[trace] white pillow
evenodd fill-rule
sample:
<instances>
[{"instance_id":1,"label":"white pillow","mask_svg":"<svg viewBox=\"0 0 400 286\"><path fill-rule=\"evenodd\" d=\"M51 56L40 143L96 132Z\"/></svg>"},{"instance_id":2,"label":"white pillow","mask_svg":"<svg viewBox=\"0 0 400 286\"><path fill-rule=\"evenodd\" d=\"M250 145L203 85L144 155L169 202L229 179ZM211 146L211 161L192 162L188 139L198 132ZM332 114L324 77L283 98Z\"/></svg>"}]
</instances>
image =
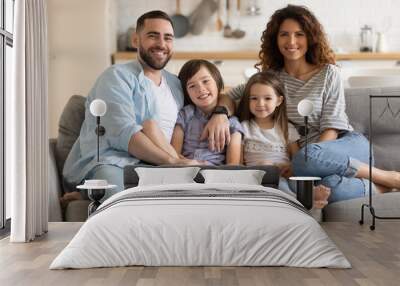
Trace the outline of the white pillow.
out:
<instances>
[{"instance_id":1,"label":"white pillow","mask_svg":"<svg viewBox=\"0 0 400 286\"><path fill-rule=\"evenodd\" d=\"M205 180L205 183L227 183L244 184L257 185L261 185L262 180L266 172L262 170L221 170L209 169L200 171Z\"/></svg>"},{"instance_id":2,"label":"white pillow","mask_svg":"<svg viewBox=\"0 0 400 286\"><path fill-rule=\"evenodd\" d=\"M194 183L194 179L200 169L199 167L192 167L158 168L153 168L139 167L134 169L138 175L139 179L138 186L154 185L179 184L190 183Z\"/></svg>"}]
</instances>

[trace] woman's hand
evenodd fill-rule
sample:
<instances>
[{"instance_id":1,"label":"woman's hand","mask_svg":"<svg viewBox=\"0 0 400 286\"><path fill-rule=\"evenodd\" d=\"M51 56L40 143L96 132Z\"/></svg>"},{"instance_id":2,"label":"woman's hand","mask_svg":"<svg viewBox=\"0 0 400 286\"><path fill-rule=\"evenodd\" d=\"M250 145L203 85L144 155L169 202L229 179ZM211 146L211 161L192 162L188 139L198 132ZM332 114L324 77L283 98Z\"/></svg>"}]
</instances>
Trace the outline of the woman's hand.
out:
<instances>
[{"instance_id":1,"label":"woman's hand","mask_svg":"<svg viewBox=\"0 0 400 286\"><path fill-rule=\"evenodd\" d=\"M225 146L225 145L229 144L230 140L229 119L225 114L214 114L210 119L206 125L201 135L200 140L204 140L204 139L208 138L208 147L210 151L214 151L221 152Z\"/></svg>"}]
</instances>

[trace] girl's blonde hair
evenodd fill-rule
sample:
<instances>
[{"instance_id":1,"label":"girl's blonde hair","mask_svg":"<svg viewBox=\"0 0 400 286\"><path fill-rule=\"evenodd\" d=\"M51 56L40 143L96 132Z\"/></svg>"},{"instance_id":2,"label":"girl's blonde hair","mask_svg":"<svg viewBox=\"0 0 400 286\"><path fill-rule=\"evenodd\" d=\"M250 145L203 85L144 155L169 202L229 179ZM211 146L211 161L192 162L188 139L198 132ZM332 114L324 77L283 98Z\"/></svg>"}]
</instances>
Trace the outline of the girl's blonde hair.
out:
<instances>
[{"instance_id":1,"label":"girl's blonde hair","mask_svg":"<svg viewBox=\"0 0 400 286\"><path fill-rule=\"evenodd\" d=\"M247 120L249 121L255 117L251 112L249 107L250 103L250 95L251 87L255 84L259 84L266 85L272 88L277 96L281 96L283 99L281 104L277 106L273 114L272 114L275 124L279 128L283 135L285 142L288 142L288 123L287 110L286 103L285 90L284 86L282 82L274 72L270 71L263 71L255 74L249 79L247 83L244 91L244 95L241 100L239 104L238 111L238 116L240 121Z\"/></svg>"}]
</instances>

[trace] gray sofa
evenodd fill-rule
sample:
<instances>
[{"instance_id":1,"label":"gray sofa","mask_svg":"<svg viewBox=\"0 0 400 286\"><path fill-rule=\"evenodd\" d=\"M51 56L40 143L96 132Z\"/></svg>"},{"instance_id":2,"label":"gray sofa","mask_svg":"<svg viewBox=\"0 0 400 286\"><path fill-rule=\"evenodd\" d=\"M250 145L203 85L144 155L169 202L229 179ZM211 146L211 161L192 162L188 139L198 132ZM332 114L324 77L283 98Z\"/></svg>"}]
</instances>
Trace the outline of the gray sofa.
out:
<instances>
[{"instance_id":1,"label":"gray sofa","mask_svg":"<svg viewBox=\"0 0 400 286\"><path fill-rule=\"evenodd\" d=\"M60 197L66 188L72 188L69 186L65 186L63 183L61 174L67 156L73 144L76 140L78 138L81 126L84 119L86 98L79 95L73 95L67 103L60 117L59 124L59 132L58 137L49 140L49 194L49 221L85 221L88 215L87 211L90 200L78 200L70 202L66 207L62 208L59 202Z\"/></svg>"},{"instance_id":2,"label":"gray sofa","mask_svg":"<svg viewBox=\"0 0 400 286\"><path fill-rule=\"evenodd\" d=\"M66 157L73 143L79 134L80 127L84 118L84 107L85 97L73 95L65 107L59 122L59 135L57 139L50 139L50 174L49 178L50 190L50 207L49 212L51 221L58 221L62 219L66 221L84 221L87 217L88 200L71 201L65 209L61 210L58 199L64 188L60 175ZM400 100L389 99L390 107L385 99L374 100L373 108L374 130L373 142L375 158L377 166L385 169L400 170L400 152L399 148L400 136ZM369 122L369 94L380 95L400 95L400 87L393 88L350 88L345 90L347 113L354 128L368 136ZM367 197L338 202L328 205L323 212L323 220L328 221L350 221L357 222L360 217L360 210L362 203L369 201ZM376 209L377 214L382 216L393 215L400 216L400 193L388 193L381 195L374 196L373 204ZM366 216L367 222L370 216L368 212Z\"/></svg>"}]
</instances>

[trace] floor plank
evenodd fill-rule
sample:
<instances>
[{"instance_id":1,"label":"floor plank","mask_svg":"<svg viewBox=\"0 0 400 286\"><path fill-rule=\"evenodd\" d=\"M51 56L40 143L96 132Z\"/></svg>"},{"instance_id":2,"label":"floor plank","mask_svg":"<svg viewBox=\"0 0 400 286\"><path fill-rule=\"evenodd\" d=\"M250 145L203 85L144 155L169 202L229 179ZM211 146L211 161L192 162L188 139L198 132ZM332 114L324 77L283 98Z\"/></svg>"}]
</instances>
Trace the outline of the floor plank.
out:
<instances>
[{"instance_id":1,"label":"floor plank","mask_svg":"<svg viewBox=\"0 0 400 286\"><path fill-rule=\"evenodd\" d=\"M337 223L331 222L321 224L329 236L343 252L352 264L353 269L315 269L280 267L124 267L77 270L58 270L50 271L48 268L51 262L68 243L81 226L81 223L49 223L49 233L31 243L9 243L8 238L0 240L0 285L67 285L125 285L148 286L178 286L183 285L206 286L225 285L236 286L293 285L318 286L323 285L339 285L384 286L398 285L398 273L400 273L400 221L378 221L376 231L370 231L368 225L359 226L353 223Z\"/></svg>"}]
</instances>

